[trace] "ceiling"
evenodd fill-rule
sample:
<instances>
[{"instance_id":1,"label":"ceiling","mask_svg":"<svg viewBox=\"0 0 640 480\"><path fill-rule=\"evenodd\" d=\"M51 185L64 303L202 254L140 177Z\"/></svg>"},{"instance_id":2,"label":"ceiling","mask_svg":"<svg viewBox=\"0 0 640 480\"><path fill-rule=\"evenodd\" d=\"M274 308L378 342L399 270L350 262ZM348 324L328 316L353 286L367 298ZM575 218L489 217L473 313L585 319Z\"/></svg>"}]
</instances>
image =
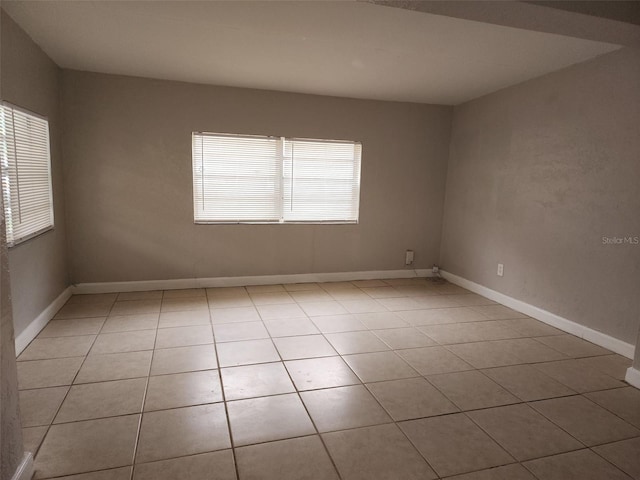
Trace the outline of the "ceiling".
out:
<instances>
[{"instance_id":1,"label":"ceiling","mask_svg":"<svg viewBox=\"0 0 640 480\"><path fill-rule=\"evenodd\" d=\"M357 1L207 1L51 1L3 1L3 8L59 66L72 69L210 84L359 98L454 105L617 49L618 45L554 34L527 30Z\"/></svg>"}]
</instances>

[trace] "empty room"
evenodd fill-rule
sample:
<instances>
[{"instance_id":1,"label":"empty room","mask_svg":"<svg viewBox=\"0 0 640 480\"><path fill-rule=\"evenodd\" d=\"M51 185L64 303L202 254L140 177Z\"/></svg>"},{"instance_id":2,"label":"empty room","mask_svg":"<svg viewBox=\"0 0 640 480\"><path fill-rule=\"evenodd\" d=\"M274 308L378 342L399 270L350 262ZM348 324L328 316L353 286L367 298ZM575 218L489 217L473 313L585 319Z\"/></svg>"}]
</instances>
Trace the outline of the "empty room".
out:
<instances>
[{"instance_id":1,"label":"empty room","mask_svg":"<svg viewBox=\"0 0 640 480\"><path fill-rule=\"evenodd\" d=\"M4 480L640 480L640 1L199 1L1 1L0 154L1 179L0 478Z\"/></svg>"}]
</instances>

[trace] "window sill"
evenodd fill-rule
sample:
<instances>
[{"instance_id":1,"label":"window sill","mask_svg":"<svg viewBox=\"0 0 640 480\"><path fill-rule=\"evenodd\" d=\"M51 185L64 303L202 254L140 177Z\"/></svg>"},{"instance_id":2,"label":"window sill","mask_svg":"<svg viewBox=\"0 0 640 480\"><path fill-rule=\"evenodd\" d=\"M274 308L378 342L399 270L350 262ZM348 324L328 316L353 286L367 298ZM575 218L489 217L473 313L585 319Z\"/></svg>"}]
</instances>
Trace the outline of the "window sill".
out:
<instances>
[{"instance_id":1,"label":"window sill","mask_svg":"<svg viewBox=\"0 0 640 480\"><path fill-rule=\"evenodd\" d=\"M353 221L335 221L289 221L285 222L275 221L270 222L266 221L194 221L194 224L199 225L355 225L359 224L359 220Z\"/></svg>"},{"instance_id":2,"label":"window sill","mask_svg":"<svg viewBox=\"0 0 640 480\"><path fill-rule=\"evenodd\" d=\"M54 225L51 225L31 234L21 238L11 243L7 243L7 248L12 249L40 236L50 231L54 230Z\"/></svg>"}]
</instances>

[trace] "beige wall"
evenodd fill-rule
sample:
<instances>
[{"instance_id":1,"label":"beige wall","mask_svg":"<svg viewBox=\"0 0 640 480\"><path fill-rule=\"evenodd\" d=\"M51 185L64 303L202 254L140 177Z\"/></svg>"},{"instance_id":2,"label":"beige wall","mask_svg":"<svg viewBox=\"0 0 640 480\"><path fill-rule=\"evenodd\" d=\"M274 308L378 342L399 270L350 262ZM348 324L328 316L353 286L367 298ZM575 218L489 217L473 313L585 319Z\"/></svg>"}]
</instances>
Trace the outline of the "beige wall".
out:
<instances>
[{"instance_id":1,"label":"beige wall","mask_svg":"<svg viewBox=\"0 0 640 480\"><path fill-rule=\"evenodd\" d=\"M8 253L6 245L4 208L2 196L0 196L0 479L6 479L11 478L21 462L24 452L19 409L19 400L17 380L16 356L14 338L14 332L8 262ZM0 22L0 54L4 57L5 40L8 35L4 13L0 11L2 18ZM0 62L0 97L4 80L3 74L5 67L4 62Z\"/></svg>"},{"instance_id":2,"label":"beige wall","mask_svg":"<svg viewBox=\"0 0 640 480\"><path fill-rule=\"evenodd\" d=\"M2 11L1 78L3 100L39 114L48 117L50 125L52 180L54 203L55 229L10 249L9 256L15 335L19 335L68 285L65 226L63 176L60 146L59 95L61 71L7 14Z\"/></svg>"},{"instance_id":3,"label":"beige wall","mask_svg":"<svg viewBox=\"0 0 640 480\"><path fill-rule=\"evenodd\" d=\"M92 282L396 269L404 269L404 251L412 248L416 253L416 268L429 267L439 256L451 107L358 100L189 84L64 70L63 77L65 180L72 282ZM191 131L205 131L317 138L359 140L363 145L360 221L359 225L194 225L192 205Z\"/></svg>"},{"instance_id":4,"label":"beige wall","mask_svg":"<svg viewBox=\"0 0 640 480\"><path fill-rule=\"evenodd\" d=\"M19 409L19 399L17 377L16 354L15 350L8 265L8 258L5 237L5 226L2 196L0 196L0 479L8 479L12 477L22 459L24 450Z\"/></svg>"},{"instance_id":5,"label":"beige wall","mask_svg":"<svg viewBox=\"0 0 640 480\"><path fill-rule=\"evenodd\" d=\"M638 347L640 344L640 332L639 330L638 334L635 345L636 345L636 348L634 354L633 366L636 370L640 371L640 348Z\"/></svg>"},{"instance_id":6,"label":"beige wall","mask_svg":"<svg viewBox=\"0 0 640 480\"><path fill-rule=\"evenodd\" d=\"M634 345L640 321L640 245L603 245L602 237L640 236L640 56L637 51L624 49L455 107L451 140L441 258L443 269ZM497 263L504 263L504 278L496 275Z\"/></svg>"}]
</instances>

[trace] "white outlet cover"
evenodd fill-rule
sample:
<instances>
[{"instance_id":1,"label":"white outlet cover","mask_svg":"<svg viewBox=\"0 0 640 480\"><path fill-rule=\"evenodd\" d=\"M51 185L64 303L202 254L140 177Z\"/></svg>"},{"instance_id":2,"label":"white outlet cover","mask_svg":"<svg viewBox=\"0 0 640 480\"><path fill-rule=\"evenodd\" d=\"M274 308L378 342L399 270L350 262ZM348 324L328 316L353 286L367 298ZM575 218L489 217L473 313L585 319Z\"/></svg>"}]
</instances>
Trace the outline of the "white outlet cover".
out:
<instances>
[{"instance_id":1,"label":"white outlet cover","mask_svg":"<svg viewBox=\"0 0 640 480\"><path fill-rule=\"evenodd\" d=\"M405 261L406 265L409 265L413 263L414 259L414 252L409 250L407 251L406 252Z\"/></svg>"},{"instance_id":2,"label":"white outlet cover","mask_svg":"<svg viewBox=\"0 0 640 480\"><path fill-rule=\"evenodd\" d=\"M497 269L497 275L499 276L503 276L504 270L504 265L499 263Z\"/></svg>"}]
</instances>

